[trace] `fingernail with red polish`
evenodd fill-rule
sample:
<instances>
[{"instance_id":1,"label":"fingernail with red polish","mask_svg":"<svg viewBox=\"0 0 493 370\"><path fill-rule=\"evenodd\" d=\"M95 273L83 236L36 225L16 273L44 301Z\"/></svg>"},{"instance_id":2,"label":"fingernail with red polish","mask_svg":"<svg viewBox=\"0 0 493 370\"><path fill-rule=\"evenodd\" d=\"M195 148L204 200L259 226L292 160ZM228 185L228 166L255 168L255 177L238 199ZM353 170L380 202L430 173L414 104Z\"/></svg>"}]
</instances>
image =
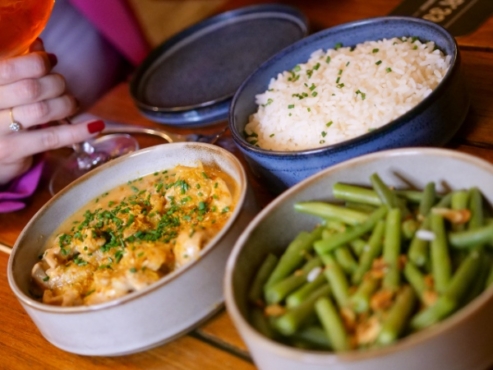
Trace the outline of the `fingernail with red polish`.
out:
<instances>
[{"instance_id":1,"label":"fingernail with red polish","mask_svg":"<svg viewBox=\"0 0 493 370\"><path fill-rule=\"evenodd\" d=\"M95 133L100 132L105 129L105 125L104 121L100 120L99 120L91 122L87 126L88 132L92 134Z\"/></svg>"},{"instance_id":2,"label":"fingernail with red polish","mask_svg":"<svg viewBox=\"0 0 493 370\"><path fill-rule=\"evenodd\" d=\"M49 53L47 53L48 58L50 62L51 67L55 67L57 65L58 61L58 60L55 54Z\"/></svg>"}]
</instances>

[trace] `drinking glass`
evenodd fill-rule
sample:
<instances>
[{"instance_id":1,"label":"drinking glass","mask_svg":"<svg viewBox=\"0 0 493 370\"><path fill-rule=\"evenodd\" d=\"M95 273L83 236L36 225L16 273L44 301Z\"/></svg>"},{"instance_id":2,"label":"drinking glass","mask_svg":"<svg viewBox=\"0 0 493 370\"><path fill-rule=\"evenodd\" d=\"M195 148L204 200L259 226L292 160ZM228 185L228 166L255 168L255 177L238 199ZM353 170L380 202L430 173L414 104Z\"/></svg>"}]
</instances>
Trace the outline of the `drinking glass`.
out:
<instances>
[{"instance_id":1,"label":"drinking glass","mask_svg":"<svg viewBox=\"0 0 493 370\"><path fill-rule=\"evenodd\" d=\"M0 0L0 59L21 55L29 52L29 47L45 28L54 6L55 0ZM99 138L95 140L73 145L74 153L68 158L56 169L50 182L50 191L54 194L74 180L95 167L111 159L139 149L137 141L129 135L122 134ZM64 119L65 123L71 123L69 119Z\"/></svg>"}]
</instances>

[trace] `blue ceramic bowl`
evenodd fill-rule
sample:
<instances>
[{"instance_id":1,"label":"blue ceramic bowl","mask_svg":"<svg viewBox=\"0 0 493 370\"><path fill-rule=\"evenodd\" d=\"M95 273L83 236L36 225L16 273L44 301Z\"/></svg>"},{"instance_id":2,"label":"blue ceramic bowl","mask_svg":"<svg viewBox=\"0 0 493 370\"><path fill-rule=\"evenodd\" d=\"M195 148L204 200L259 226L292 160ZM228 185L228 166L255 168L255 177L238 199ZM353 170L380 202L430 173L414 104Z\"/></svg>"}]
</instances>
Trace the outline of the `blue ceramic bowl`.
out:
<instances>
[{"instance_id":1,"label":"blue ceramic bowl","mask_svg":"<svg viewBox=\"0 0 493 370\"><path fill-rule=\"evenodd\" d=\"M443 28L433 23L418 18L390 16L369 19L345 24L321 31L297 42L286 48L265 62L243 82L233 98L230 110L229 125L234 140L254 173L258 177L276 193L280 192L324 168L354 157L381 150L403 147L418 146L441 146L448 142L458 130L465 118L470 104L461 71L460 54L454 37ZM243 133L249 117L257 110L255 96L267 90L270 79L279 73L294 68L297 64L306 62L315 50L333 48L337 42L349 47L367 41L404 36L415 36L422 40L433 41L447 55L451 55L451 66L441 82L431 94L415 107L403 115L380 128L353 139L336 144L316 149L290 152L265 150L248 143Z\"/></svg>"}]
</instances>

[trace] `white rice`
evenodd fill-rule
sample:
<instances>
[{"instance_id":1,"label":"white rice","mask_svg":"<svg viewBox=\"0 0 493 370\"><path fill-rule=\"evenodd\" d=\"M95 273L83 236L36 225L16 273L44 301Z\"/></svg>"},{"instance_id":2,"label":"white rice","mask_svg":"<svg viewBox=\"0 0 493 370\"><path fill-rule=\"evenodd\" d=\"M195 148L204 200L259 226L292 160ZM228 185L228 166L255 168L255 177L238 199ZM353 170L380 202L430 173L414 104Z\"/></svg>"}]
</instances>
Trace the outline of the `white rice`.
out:
<instances>
[{"instance_id":1,"label":"white rice","mask_svg":"<svg viewBox=\"0 0 493 370\"><path fill-rule=\"evenodd\" d=\"M307 63L298 65L291 71L286 71L271 80L267 91L256 96L258 111L252 115L245 129L247 140L251 143L265 149L280 151L294 151L315 148L338 143L361 135L388 123L408 111L429 95L442 79L450 66L450 56L446 56L431 42L423 43L413 38L392 38L358 44L355 48L345 47L325 51L319 50L314 52Z\"/></svg>"}]
</instances>

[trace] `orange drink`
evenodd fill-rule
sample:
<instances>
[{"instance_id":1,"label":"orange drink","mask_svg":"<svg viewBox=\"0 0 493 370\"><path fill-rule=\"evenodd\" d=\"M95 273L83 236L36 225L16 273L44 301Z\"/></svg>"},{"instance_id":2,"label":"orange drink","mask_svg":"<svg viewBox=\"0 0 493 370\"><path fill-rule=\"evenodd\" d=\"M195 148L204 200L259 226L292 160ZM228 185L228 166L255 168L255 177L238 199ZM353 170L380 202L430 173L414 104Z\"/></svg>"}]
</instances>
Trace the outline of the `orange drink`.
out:
<instances>
[{"instance_id":1,"label":"orange drink","mask_svg":"<svg viewBox=\"0 0 493 370\"><path fill-rule=\"evenodd\" d=\"M26 52L33 41L37 38L44 28L50 16L55 0L0 0L0 59L22 54Z\"/></svg>"}]
</instances>

